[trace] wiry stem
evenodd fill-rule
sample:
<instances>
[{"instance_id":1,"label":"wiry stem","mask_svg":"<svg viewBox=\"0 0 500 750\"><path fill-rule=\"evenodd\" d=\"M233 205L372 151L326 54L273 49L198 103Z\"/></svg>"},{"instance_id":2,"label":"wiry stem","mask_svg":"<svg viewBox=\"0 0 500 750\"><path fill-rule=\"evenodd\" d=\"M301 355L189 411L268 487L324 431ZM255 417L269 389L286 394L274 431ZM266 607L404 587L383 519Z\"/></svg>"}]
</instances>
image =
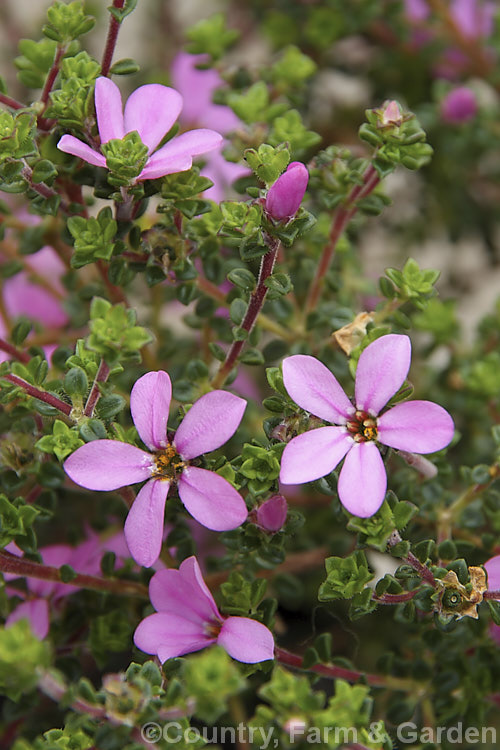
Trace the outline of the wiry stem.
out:
<instances>
[{"instance_id":1,"label":"wiry stem","mask_svg":"<svg viewBox=\"0 0 500 750\"><path fill-rule=\"evenodd\" d=\"M435 578L431 570L419 561L417 557L410 551L408 555L401 558L417 572L420 577L433 587L436 587L437 583ZM402 539L398 531L394 530L391 535L388 542L388 547L393 547L397 544L402 541Z\"/></svg>"},{"instance_id":2,"label":"wiry stem","mask_svg":"<svg viewBox=\"0 0 500 750\"><path fill-rule=\"evenodd\" d=\"M324 249L317 268L315 276L311 284L307 298L305 308L306 314L312 312L316 307L320 297L323 280L330 266L338 242L345 229L358 210L357 201L368 196L380 181L379 175L371 164L366 171L361 185L356 185L351 191L344 204L340 205L335 212L328 242Z\"/></svg>"},{"instance_id":3,"label":"wiry stem","mask_svg":"<svg viewBox=\"0 0 500 750\"><path fill-rule=\"evenodd\" d=\"M251 295L246 312L240 327L249 335L253 328L264 303L267 292L267 287L265 283L273 271L280 245L280 241L274 238L268 237L268 243L269 249L262 259L256 288ZM235 365L238 358L245 344L245 340L234 341L229 350L225 360L221 365L217 373L212 382L212 388L220 388L224 383Z\"/></svg>"},{"instance_id":4,"label":"wiry stem","mask_svg":"<svg viewBox=\"0 0 500 750\"><path fill-rule=\"evenodd\" d=\"M99 383L105 383L110 373L110 368L103 359L100 364L84 409L84 416L88 417L92 416L96 405L100 397Z\"/></svg>"},{"instance_id":5,"label":"wiry stem","mask_svg":"<svg viewBox=\"0 0 500 750\"><path fill-rule=\"evenodd\" d=\"M49 199L56 196L60 198L59 208L65 213L69 213L69 207L66 201L63 200L57 192L43 183L33 183L32 176L33 173L31 167L26 163L21 172L22 177L27 181L31 189L32 189L44 198Z\"/></svg>"},{"instance_id":6,"label":"wiry stem","mask_svg":"<svg viewBox=\"0 0 500 750\"><path fill-rule=\"evenodd\" d=\"M71 414L72 406L66 403L50 392L42 390L32 385L23 379L13 374L9 373L5 375L1 375L2 379L6 380L21 388L29 395L52 406L68 416Z\"/></svg>"},{"instance_id":7,"label":"wiry stem","mask_svg":"<svg viewBox=\"0 0 500 750\"><path fill-rule=\"evenodd\" d=\"M45 109L48 103L49 97L55 81L59 72L60 66L66 52L66 45L58 45L55 57L46 79L41 96L41 101L43 104Z\"/></svg>"},{"instance_id":8,"label":"wiry stem","mask_svg":"<svg viewBox=\"0 0 500 750\"><path fill-rule=\"evenodd\" d=\"M30 360L30 356L26 353L19 350L14 346L10 344L5 340L0 338L0 350L5 352L13 358L24 363L28 363Z\"/></svg>"},{"instance_id":9,"label":"wiry stem","mask_svg":"<svg viewBox=\"0 0 500 750\"><path fill-rule=\"evenodd\" d=\"M0 550L0 571L24 577L31 577L43 580L63 583L59 569L15 556L4 550ZM85 574L77 574L70 582L73 586L128 596L136 596L147 599L148 595L147 587L137 582L118 579L108 579Z\"/></svg>"},{"instance_id":10,"label":"wiry stem","mask_svg":"<svg viewBox=\"0 0 500 750\"><path fill-rule=\"evenodd\" d=\"M26 105L23 104L3 93L0 93L0 102L10 108L16 110L23 109Z\"/></svg>"},{"instance_id":11,"label":"wiry stem","mask_svg":"<svg viewBox=\"0 0 500 750\"><path fill-rule=\"evenodd\" d=\"M111 13L106 42L101 65L101 75L108 77L116 44L120 26L120 22ZM122 9L126 0L113 0L112 8Z\"/></svg>"},{"instance_id":12,"label":"wiry stem","mask_svg":"<svg viewBox=\"0 0 500 750\"><path fill-rule=\"evenodd\" d=\"M413 680L382 675L372 674L346 668L334 665L326 665L318 664L307 668L307 671L311 671L326 677L337 679L342 679L355 683L361 681L373 686L405 691L410 692L415 690L416 684ZM279 647L275 647L275 656L276 660L288 666L303 669L303 657L288 651Z\"/></svg>"}]
</instances>

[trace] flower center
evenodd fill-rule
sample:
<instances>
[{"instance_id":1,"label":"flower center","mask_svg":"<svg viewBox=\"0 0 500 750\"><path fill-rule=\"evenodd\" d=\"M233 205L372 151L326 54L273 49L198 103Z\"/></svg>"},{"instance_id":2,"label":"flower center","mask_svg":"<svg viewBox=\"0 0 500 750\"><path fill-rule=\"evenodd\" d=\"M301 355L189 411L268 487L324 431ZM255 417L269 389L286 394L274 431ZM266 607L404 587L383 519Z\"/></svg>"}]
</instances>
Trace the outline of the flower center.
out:
<instances>
[{"instance_id":1,"label":"flower center","mask_svg":"<svg viewBox=\"0 0 500 750\"><path fill-rule=\"evenodd\" d=\"M179 475L185 467L186 465L173 446L170 443L165 449L156 453L154 457L155 463L155 467L153 473L153 477L175 483Z\"/></svg>"},{"instance_id":2,"label":"flower center","mask_svg":"<svg viewBox=\"0 0 500 750\"><path fill-rule=\"evenodd\" d=\"M221 630L222 625L222 621L218 621L212 620L213 621L206 622L204 628L205 634L210 638L217 638Z\"/></svg>"},{"instance_id":3,"label":"flower center","mask_svg":"<svg viewBox=\"0 0 500 750\"><path fill-rule=\"evenodd\" d=\"M353 437L356 442L363 442L376 440L378 435L376 418L370 416L370 415L363 411L359 410L355 412L354 418L347 422L346 426L348 431Z\"/></svg>"}]
</instances>

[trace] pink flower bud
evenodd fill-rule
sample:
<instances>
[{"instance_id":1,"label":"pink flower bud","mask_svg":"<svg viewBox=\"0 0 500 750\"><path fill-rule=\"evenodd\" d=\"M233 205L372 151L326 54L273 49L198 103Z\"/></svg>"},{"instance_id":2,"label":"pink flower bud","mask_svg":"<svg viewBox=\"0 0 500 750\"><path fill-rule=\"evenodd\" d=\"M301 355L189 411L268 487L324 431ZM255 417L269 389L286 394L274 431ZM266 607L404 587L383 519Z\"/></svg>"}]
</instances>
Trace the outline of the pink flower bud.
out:
<instances>
[{"instance_id":1,"label":"pink flower bud","mask_svg":"<svg viewBox=\"0 0 500 750\"><path fill-rule=\"evenodd\" d=\"M401 110L397 101L393 100L387 102L382 109L380 121L381 125L385 127L388 126L398 126L398 127L402 124L403 118Z\"/></svg>"},{"instance_id":2,"label":"pink flower bud","mask_svg":"<svg viewBox=\"0 0 500 750\"><path fill-rule=\"evenodd\" d=\"M477 102L475 94L470 88L464 87L457 87L446 95L441 103L441 116L443 120L448 123L457 124L466 122L474 118L477 112Z\"/></svg>"},{"instance_id":3,"label":"pink flower bud","mask_svg":"<svg viewBox=\"0 0 500 750\"><path fill-rule=\"evenodd\" d=\"M285 171L269 189L265 202L265 208L268 214L274 219L279 221L293 217L298 210L302 201L308 182L309 177L307 168L301 162L291 162Z\"/></svg>"},{"instance_id":4,"label":"pink flower bud","mask_svg":"<svg viewBox=\"0 0 500 750\"><path fill-rule=\"evenodd\" d=\"M287 502L284 496L280 495L275 495L267 500L257 509L256 518L257 524L264 530L273 533L278 532L283 526L286 520L287 514Z\"/></svg>"}]
</instances>

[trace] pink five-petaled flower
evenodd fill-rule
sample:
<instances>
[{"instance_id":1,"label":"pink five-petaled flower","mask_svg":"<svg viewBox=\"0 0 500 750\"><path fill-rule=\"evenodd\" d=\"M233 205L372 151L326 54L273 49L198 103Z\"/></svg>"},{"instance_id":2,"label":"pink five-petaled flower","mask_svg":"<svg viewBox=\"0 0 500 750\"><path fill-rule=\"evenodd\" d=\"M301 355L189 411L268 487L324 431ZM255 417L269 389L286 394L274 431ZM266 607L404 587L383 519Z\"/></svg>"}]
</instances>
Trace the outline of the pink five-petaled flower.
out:
<instances>
[{"instance_id":1,"label":"pink five-petaled flower","mask_svg":"<svg viewBox=\"0 0 500 750\"><path fill-rule=\"evenodd\" d=\"M156 654L161 661L199 650L216 643L223 647L232 658L245 663L256 663L274 658L274 642L272 634L267 627L255 620L241 616L224 617L220 614L213 598L203 578L196 558L192 556L181 563L179 570L169 569L156 572L150 582L149 590L151 602L157 612L145 618L138 626L134 635L134 642L137 647L148 654Z\"/></svg>"},{"instance_id":2,"label":"pink five-petaled flower","mask_svg":"<svg viewBox=\"0 0 500 750\"><path fill-rule=\"evenodd\" d=\"M142 142L148 149L148 160L136 180L154 179L170 174L191 169L193 157L200 155L219 147L222 142L222 135L210 129L198 129L186 132L173 138L155 152L157 146L176 121L181 111L183 101L181 95L173 89L159 84L147 84L136 89L129 97L123 110L120 89L107 77L100 77L96 80L95 91L95 103L97 122L101 145L113 139L122 139L128 133L136 131L139 135ZM79 157L94 166L106 167L106 157L72 135L64 135L57 145L60 150Z\"/></svg>"},{"instance_id":3,"label":"pink five-petaled flower","mask_svg":"<svg viewBox=\"0 0 500 750\"><path fill-rule=\"evenodd\" d=\"M268 192L265 201L265 208L268 214L274 219L279 221L292 218L299 209L307 187L309 176L307 168L301 162L291 162L286 171L281 175L271 187Z\"/></svg>"},{"instance_id":4,"label":"pink five-petaled flower","mask_svg":"<svg viewBox=\"0 0 500 750\"><path fill-rule=\"evenodd\" d=\"M316 358L305 355L294 355L283 361L283 380L288 393L298 405L312 414L336 426L320 427L299 435L290 441L283 452L280 479L285 484L298 484L315 480L328 474L346 457L338 481L338 493L341 502L350 513L362 517L369 517L379 509L385 497L387 482L385 467L376 442L401 450L417 453L432 453L445 447L452 439L454 427L451 417L443 408L429 401L418 401L399 403L381 414L382 410L403 384L409 370L411 355L411 340L405 335L390 334L379 338L366 347L359 358L355 384L355 407L351 402L330 370Z\"/></svg>"},{"instance_id":5,"label":"pink five-petaled flower","mask_svg":"<svg viewBox=\"0 0 500 750\"><path fill-rule=\"evenodd\" d=\"M92 441L77 449L65 462L64 469L72 480L83 487L94 490L109 491L149 479L139 492L127 516L124 532L131 555L138 564L149 567L156 562L161 550L165 502L170 486L176 484L181 501L190 514L205 527L217 531L233 529L242 524L248 515L246 505L240 494L219 474L189 464L191 460L218 448L230 439L240 424L246 405L244 400L230 393L218 390L205 394L195 402L182 421L172 441L167 440L167 424L172 391L170 378L165 371L149 372L137 380L132 390L130 404L133 421L143 442L152 452L147 452L127 443L105 439Z\"/></svg>"}]
</instances>

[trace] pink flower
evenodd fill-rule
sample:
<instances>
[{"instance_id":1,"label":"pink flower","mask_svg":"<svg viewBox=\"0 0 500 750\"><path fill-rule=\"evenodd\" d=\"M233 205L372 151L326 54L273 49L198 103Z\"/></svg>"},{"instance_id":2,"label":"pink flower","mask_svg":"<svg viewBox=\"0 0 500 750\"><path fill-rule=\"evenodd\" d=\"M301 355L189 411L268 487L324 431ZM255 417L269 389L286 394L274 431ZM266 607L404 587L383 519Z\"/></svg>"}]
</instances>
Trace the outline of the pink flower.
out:
<instances>
[{"instance_id":1,"label":"pink flower","mask_svg":"<svg viewBox=\"0 0 500 750\"><path fill-rule=\"evenodd\" d=\"M199 650L216 643L223 647L232 658L245 663L255 663L274 658L274 643L272 634L266 626L250 618L235 616L226 618L221 615L209 590L202 577L197 559L193 556L181 562L179 570L168 569L156 572L150 582L149 590L151 602L157 612L145 618L136 629L134 636L134 644L145 653L157 655L161 662Z\"/></svg>"},{"instance_id":2,"label":"pink flower","mask_svg":"<svg viewBox=\"0 0 500 750\"><path fill-rule=\"evenodd\" d=\"M495 3L487 0L452 0L450 7L450 14L464 36L471 38L487 37L492 33L494 24Z\"/></svg>"},{"instance_id":3,"label":"pink flower","mask_svg":"<svg viewBox=\"0 0 500 750\"><path fill-rule=\"evenodd\" d=\"M27 578L27 597L8 615L6 622L6 627L21 619L28 619L34 634L41 640L46 637L49 631L49 625L50 605L56 605L65 597L79 590L77 586L58 582ZM100 560L102 552L96 534L92 539L86 540L74 548L63 544L46 546L39 550L44 565L60 568L64 564L70 565L79 573L97 576L100 572ZM15 543L10 543L5 549L17 556L22 558L23 553ZM8 590L9 595L23 596L23 592L10 586ZM12 580L18 577L13 574L4 574L5 580Z\"/></svg>"},{"instance_id":4,"label":"pink flower","mask_svg":"<svg viewBox=\"0 0 500 750\"><path fill-rule=\"evenodd\" d=\"M95 87L95 103L97 122L101 144L105 144L114 139L122 139L128 133L137 131L143 144L148 147L148 160L135 181L141 181L191 169L193 157L200 155L220 146L222 139L221 134L209 129L200 129L187 132L173 138L159 149L154 151L164 136L171 128L180 114L183 101L182 96L174 89L158 84L150 84L139 87L129 96L123 112L120 90L111 80L105 77L98 77ZM58 144L58 149L74 155L95 166L106 167L106 157L72 135L63 135Z\"/></svg>"},{"instance_id":5,"label":"pink flower","mask_svg":"<svg viewBox=\"0 0 500 750\"><path fill-rule=\"evenodd\" d=\"M197 69L197 65L208 61L208 55L192 55L181 51L175 58L171 70L173 85L184 97L185 103L180 119L184 126L199 126L207 128L216 128L222 135L226 135L241 126L241 122L234 112L227 106L213 103L213 92L225 84L216 69ZM213 181L214 185L204 192L204 196L219 203L226 198L230 187L234 181L251 173L247 167L238 163L227 161L221 152L228 141L224 140L219 148L212 150L201 173Z\"/></svg>"},{"instance_id":6,"label":"pink flower","mask_svg":"<svg viewBox=\"0 0 500 750\"><path fill-rule=\"evenodd\" d=\"M487 575L488 590L492 591L496 591L500 590L500 554L489 559L484 565Z\"/></svg>"},{"instance_id":7,"label":"pink flower","mask_svg":"<svg viewBox=\"0 0 500 750\"><path fill-rule=\"evenodd\" d=\"M442 119L446 122L456 124L466 122L474 118L477 112L477 101L474 92L469 88L462 86L450 91L443 99L440 106Z\"/></svg>"},{"instance_id":8,"label":"pink flower","mask_svg":"<svg viewBox=\"0 0 500 750\"><path fill-rule=\"evenodd\" d=\"M299 484L315 480L328 474L346 457L338 481L338 493L341 502L350 513L362 517L369 517L378 510L384 499L387 486L386 470L378 448L378 443L401 450L417 453L431 453L442 449L451 441L454 429L452 418L442 407L427 401L402 402L381 413L388 402L397 392L404 382L409 370L411 355L411 344L408 336L391 334L381 337L373 342L362 352L358 363L355 386L355 407L351 402L332 373L316 358L305 355L294 355L283 361L283 377L285 386L290 396L299 406L330 424L299 435L290 441L283 452L280 479L285 484Z\"/></svg>"},{"instance_id":9,"label":"pink flower","mask_svg":"<svg viewBox=\"0 0 500 750\"><path fill-rule=\"evenodd\" d=\"M307 169L301 162L291 162L286 171L278 178L268 191L265 202L265 208L268 214L274 219L279 221L292 218L299 209L307 187L309 176Z\"/></svg>"},{"instance_id":10,"label":"pink flower","mask_svg":"<svg viewBox=\"0 0 500 750\"><path fill-rule=\"evenodd\" d=\"M225 391L217 390L206 394L196 401L184 418L171 441L167 437L167 423L172 391L170 378L165 371L149 372L137 380L132 390L130 405L133 420L141 438L150 451L145 451L127 443L105 439L92 441L77 449L65 462L64 469L71 479L81 486L94 490L111 491L127 485L148 480L139 492L127 517L124 530L130 553L136 562L147 567L152 566L160 554L162 540L164 508L169 488L177 484L179 496L186 509L200 523L210 529L218 531L233 529L242 524L248 515L246 505L240 494L219 474L191 465L191 460L218 448L231 438L239 425L246 407L245 400Z\"/></svg>"},{"instance_id":11,"label":"pink flower","mask_svg":"<svg viewBox=\"0 0 500 750\"><path fill-rule=\"evenodd\" d=\"M266 500L263 504L258 507L256 513L256 523L265 531L272 533L276 533L282 528L286 521L287 515L287 502L285 497L281 495L275 495Z\"/></svg>"}]
</instances>

